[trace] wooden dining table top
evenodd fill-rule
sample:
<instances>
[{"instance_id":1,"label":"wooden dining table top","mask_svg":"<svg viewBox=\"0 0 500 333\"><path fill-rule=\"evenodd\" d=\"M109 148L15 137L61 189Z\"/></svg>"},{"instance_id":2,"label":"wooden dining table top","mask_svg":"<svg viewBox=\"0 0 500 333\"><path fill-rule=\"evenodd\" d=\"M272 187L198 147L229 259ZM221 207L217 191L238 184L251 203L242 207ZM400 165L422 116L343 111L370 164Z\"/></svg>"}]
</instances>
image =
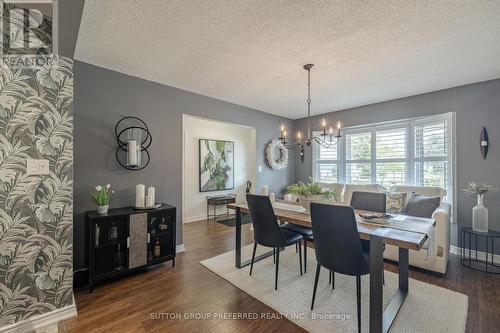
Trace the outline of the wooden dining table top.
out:
<instances>
[{"instance_id":1,"label":"wooden dining table top","mask_svg":"<svg viewBox=\"0 0 500 333\"><path fill-rule=\"evenodd\" d=\"M363 223L358 214L365 212L360 210L355 210L357 221L357 228L361 238L369 240L371 234L375 232L384 239L384 243L404 248L415 250L420 250L428 238L425 233L395 229L388 226L380 225L376 225L373 223ZM312 227L311 219L311 215L307 213L294 211L286 209L274 208L276 218L281 221L308 227ZM399 220L406 220L415 222L428 223L435 227L436 221L433 219L414 217L401 214L397 216ZM246 202L226 204L229 209L235 209L239 208L242 212L248 213L248 206Z\"/></svg>"}]
</instances>

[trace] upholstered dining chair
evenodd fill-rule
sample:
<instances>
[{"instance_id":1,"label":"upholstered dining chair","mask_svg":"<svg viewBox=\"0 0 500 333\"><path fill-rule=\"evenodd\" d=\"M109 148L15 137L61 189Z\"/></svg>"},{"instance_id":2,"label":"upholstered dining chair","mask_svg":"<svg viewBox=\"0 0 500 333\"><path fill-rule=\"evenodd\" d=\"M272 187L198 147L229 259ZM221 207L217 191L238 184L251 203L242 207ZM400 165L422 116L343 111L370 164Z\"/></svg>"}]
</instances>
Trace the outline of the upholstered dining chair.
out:
<instances>
[{"instance_id":1,"label":"upholstered dining chair","mask_svg":"<svg viewBox=\"0 0 500 333\"><path fill-rule=\"evenodd\" d=\"M272 247L275 253L275 290L277 290L278 282L278 274L280 249L299 243L304 238L300 234L281 228L277 220L270 200L268 196L262 195L247 194L246 196L249 210L252 221L254 232L254 244L251 264L250 269L250 276L252 272L255 259L257 244L267 247ZM301 248L299 245L299 257L300 275L302 275L302 263Z\"/></svg>"},{"instance_id":2,"label":"upholstered dining chair","mask_svg":"<svg viewBox=\"0 0 500 333\"><path fill-rule=\"evenodd\" d=\"M279 226L284 230L287 230L301 235L303 238L303 247L304 253L303 251L304 259L304 273L307 273L307 241L309 240L313 240L313 233L312 228L302 226L294 224L288 223ZM300 245L298 242L297 245L297 253L299 250Z\"/></svg>"},{"instance_id":3,"label":"upholstered dining chair","mask_svg":"<svg viewBox=\"0 0 500 333\"><path fill-rule=\"evenodd\" d=\"M356 277L357 312L358 326L358 333L361 329L361 276L368 274L370 270L369 263L369 253L363 250L357 228L353 207L322 204L318 203L311 203L311 217L315 246L317 263L316 274L314 284L311 308L313 310L321 267L326 268L337 273L343 274Z\"/></svg>"},{"instance_id":4,"label":"upholstered dining chair","mask_svg":"<svg viewBox=\"0 0 500 333\"><path fill-rule=\"evenodd\" d=\"M384 213L386 212L386 193L368 192L363 192L355 191L352 195L350 205L352 207L355 209Z\"/></svg>"},{"instance_id":5,"label":"upholstered dining chair","mask_svg":"<svg viewBox=\"0 0 500 333\"><path fill-rule=\"evenodd\" d=\"M355 191L352 195L350 205L353 209L369 211L373 212L386 213L386 193L370 192L365 192ZM370 241L361 239L361 243L364 251L369 253L370 249ZM383 274L383 281L385 285L385 274ZM384 251L385 249L385 243L384 245Z\"/></svg>"}]
</instances>

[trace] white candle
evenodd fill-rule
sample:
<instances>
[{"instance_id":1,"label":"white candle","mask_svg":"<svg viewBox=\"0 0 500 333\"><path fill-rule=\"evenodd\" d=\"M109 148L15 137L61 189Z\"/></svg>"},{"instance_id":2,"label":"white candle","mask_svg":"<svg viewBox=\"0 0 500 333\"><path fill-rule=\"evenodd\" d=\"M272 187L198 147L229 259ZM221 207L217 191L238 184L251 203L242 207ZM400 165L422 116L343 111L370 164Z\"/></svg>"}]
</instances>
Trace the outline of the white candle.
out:
<instances>
[{"instance_id":1,"label":"white candle","mask_svg":"<svg viewBox=\"0 0 500 333\"><path fill-rule=\"evenodd\" d=\"M136 197L135 206L138 207L144 207L145 205L145 185L141 184L137 184L139 185L136 185Z\"/></svg>"},{"instance_id":2,"label":"white candle","mask_svg":"<svg viewBox=\"0 0 500 333\"><path fill-rule=\"evenodd\" d=\"M264 195L269 195L269 191L268 193L269 190L267 185L263 185L261 188L261 194Z\"/></svg>"},{"instance_id":3,"label":"white candle","mask_svg":"<svg viewBox=\"0 0 500 333\"><path fill-rule=\"evenodd\" d=\"M153 206L156 201L155 200L155 188L153 186L149 186L151 187L148 187L147 191L147 195L152 197L153 204Z\"/></svg>"},{"instance_id":4,"label":"white candle","mask_svg":"<svg viewBox=\"0 0 500 333\"><path fill-rule=\"evenodd\" d=\"M129 140L127 150L128 148L127 166L131 166L134 167L138 165L137 156L138 156L137 151L138 149L136 140Z\"/></svg>"},{"instance_id":5,"label":"white candle","mask_svg":"<svg viewBox=\"0 0 500 333\"><path fill-rule=\"evenodd\" d=\"M154 206L154 204L153 197L151 195L147 195L146 198L146 207L150 207Z\"/></svg>"},{"instance_id":6,"label":"white candle","mask_svg":"<svg viewBox=\"0 0 500 333\"><path fill-rule=\"evenodd\" d=\"M136 153L137 159L137 164L135 164L139 167L141 166L142 162L142 148L140 144L135 145L137 146L137 155Z\"/></svg>"},{"instance_id":7,"label":"white candle","mask_svg":"<svg viewBox=\"0 0 500 333\"><path fill-rule=\"evenodd\" d=\"M275 201L275 193L273 192L271 193L269 194L271 195L269 195L271 203L274 203Z\"/></svg>"}]
</instances>

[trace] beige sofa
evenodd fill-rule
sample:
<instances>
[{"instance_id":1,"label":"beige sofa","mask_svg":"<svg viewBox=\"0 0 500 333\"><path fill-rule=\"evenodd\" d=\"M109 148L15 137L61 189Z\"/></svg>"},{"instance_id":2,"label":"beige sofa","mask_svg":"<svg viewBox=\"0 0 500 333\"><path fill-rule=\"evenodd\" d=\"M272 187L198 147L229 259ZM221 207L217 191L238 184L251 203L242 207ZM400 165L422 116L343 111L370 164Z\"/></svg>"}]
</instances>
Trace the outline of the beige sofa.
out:
<instances>
[{"instance_id":1,"label":"beige sofa","mask_svg":"<svg viewBox=\"0 0 500 333\"><path fill-rule=\"evenodd\" d=\"M427 244L424 245L424 249L420 251L416 251L410 250L410 265L422 268L428 270L444 274L446 272L448 259L450 248L450 225L451 205L447 203L442 202L438 208L433 212L432 218L436 219L436 239L434 253L434 257L428 257ZM367 185L337 184L333 184L321 183L322 187L327 188L333 188L341 193L341 204L349 205L353 191L374 192L383 192L383 191L412 193L413 192L424 195L443 198L448 193L444 189L437 187L396 186L386 189L380 185L376 184ZM389 244L384 252L384 257L391 260L398 261L398 248Z\"/></svg>"}]
</instances>

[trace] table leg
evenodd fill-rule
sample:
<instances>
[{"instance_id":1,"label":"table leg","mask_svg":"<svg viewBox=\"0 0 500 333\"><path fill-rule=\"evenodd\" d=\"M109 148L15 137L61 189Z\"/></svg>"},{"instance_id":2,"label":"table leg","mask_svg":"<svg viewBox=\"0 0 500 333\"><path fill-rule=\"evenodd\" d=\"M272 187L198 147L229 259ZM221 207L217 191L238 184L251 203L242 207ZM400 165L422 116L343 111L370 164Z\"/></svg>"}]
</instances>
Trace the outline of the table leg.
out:
<instances>
[{"instance_id":1,"label":"table leg","mask_svg":"<svg viewBox=\"0 0 500 333\"><path fill-rule=\"evenodd\" d=\"M475 258L477 263L478 259L478 252L477 254L478 248L478 237L476 233L475 238Z\"/></svg>"},{"instance_id":2,"label":"table leg","mask_svg":"<svg viewBox=\"0 0 500 333\"><path fill-rule=\"evenodd\" d=\"M405 248L399 248L399 289L401 290L408 291L409 287L409 250Z\"/></svg>"},{"instance_id":3,"label":"table leg","mask_svg":"<svg viewBox=\"0 0 500 333\"><path fill-rule=\"evenodd\" d=\"M370 236L370 310L369 331L379 333L388 332L408 294L409 284L409 250L405 248L399 248L399 288L391 299L384 311L383 306L383 238L372 233Z\"/></svg>"},{"instance_id":4,"label":"table leg","mask_svg":"<svg viewBox=\"0 0 500 333\"><path fill-rule=\"evenodd\" d=\"M370 235L370 299L369 322L369 331L372 333L381 333L383 329L383 284L382 280L383 272L383 238L374 234Z\"/></svg>"},{"instance_id":5,"label":"table leg","mask_svg":"<svg viewBox=\"0 0 500 333\"><path fill-rule=\"evenodd\" d=\"M489 239L490 238L486 237L486 252L485 250L486 254L486 265L485 263L486 272L488 272L488 247ZM493 256L493 253L492 254Z\"/></svg>"},{"instance_id":6,"label":"table leg","mask_svg":"<svg viewBox=\"0 0 500 333\"><path fill-rule=\"evenodd\" d=\"M469 267L471 264L471 256L472 258L471 253L471 247L472 249L471 240L472 238L470 232L469 235Z\"/></svg>"},{"instance_id":7,"label":"table leg","mask_svg":"<svg viewBox=\"0 0 500 333\"><path fill-rule=\"evenodd\" d=\"M236 207L236 225L235 227L236 231L236 235L235 260L235 265L237 268L241 268L241 216L241 209L238 207Z\"/></svg>"},{"instance_id":8,"label":"table leg","mask_svg":"<svg viewBox=\"0 0 500 333\"><path fill-rule=\"evenodd\" d=\"M236 239L235 254L235 268L242 268L251 264L251 259L242 262L241 257L241 219L242 215L240 207L236 207L236 224L235 228L236 234L235 241ZM254 263L268 257L273 255L274 251L269 251L254 258Z\"/></svg>"}]
</instances>

